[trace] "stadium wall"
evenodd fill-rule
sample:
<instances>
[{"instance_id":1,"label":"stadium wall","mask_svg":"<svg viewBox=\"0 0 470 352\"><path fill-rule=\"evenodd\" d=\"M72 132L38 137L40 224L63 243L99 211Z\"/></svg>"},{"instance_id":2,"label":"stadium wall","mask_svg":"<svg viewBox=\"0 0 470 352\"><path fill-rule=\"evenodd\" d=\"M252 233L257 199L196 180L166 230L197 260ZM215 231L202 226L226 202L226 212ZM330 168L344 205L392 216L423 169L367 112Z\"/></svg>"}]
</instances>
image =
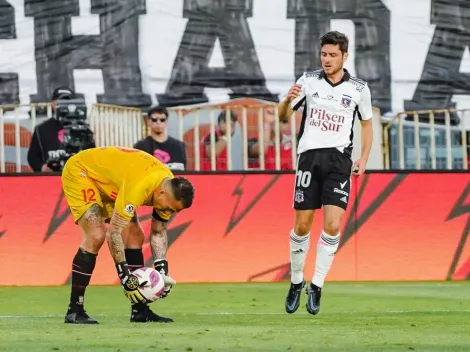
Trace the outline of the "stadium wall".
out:
<instances>
[{"instance_id":1,"label":"stadium wall","mask_svg":"<svg viewBox=\"0 0 470 352\"><path fill-rule=\"evenodd\" d=\"M470 278L470 244L467 240L470 228L470 185L468 173L380 173L371 173L359 179L354 178L351 201L342 230L342 242L328 281L462 280ZM196 186L195 205L177 216L169 226L169 257L171 274L179 282L217 282L278 281L289 279L288 234L293 224L292 197L293 173L233 174L191 174L187 176ZM15 176L0 176L0 285L60 285L69 282L71 261L81 241L81 232L73 222L62 192L60 178L56 176ZM117 284L117 277L106 244L99 255L91 284ZM145 206L138 211L145 233L149 233L151 208ZM313 239L306 265L306 278L310 278L313 272L316 245ZM320 233L322 214L317 214L312 231L314 239ZM147 239L143 250L147 263L151 265L151 252ZM41 268L30 275L32 268Z\"/></svg>"}]
</instances>

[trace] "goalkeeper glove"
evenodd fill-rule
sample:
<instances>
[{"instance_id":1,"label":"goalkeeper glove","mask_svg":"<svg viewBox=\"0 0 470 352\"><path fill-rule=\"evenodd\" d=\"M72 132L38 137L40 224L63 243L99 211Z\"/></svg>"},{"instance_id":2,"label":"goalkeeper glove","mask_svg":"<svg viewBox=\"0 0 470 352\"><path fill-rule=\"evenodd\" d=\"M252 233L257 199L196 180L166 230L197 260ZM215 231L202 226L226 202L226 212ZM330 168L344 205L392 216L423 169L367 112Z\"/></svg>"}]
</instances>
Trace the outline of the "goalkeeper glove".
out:
<instances>
[{"instance_id":1,"label":"goalkeeper glove","mask_svg":"<svg viewBox=\"0 0 470 352\"><path fill-rule=\"evenodd\" d=\"M157 260L154 262L154 266L157 271L162 275L165 283L165 287L163 292L161 298L164 298L170 294L172 287L172 286L176 284L176 281L169 276L168 273L168 264L167 260L161 259L163 260Z\"/></svg>"},{"instance_id":2,"label":"goalkeeper glove","mask_svg":"<svg viewBox=\"0 0 470 352\"><path fill-rule=\"evenodd\" d=\"M125 262L121 262L116 265L117 270L119 278L124 289L124 293L127 298L133 303L146 303L146 299L143 296L138 289L140 285L139 280L136 276L131 274L128 268L128 264ZM145 285L145 281L144 283L141 285Z\"/></svg>"}]
</instances>

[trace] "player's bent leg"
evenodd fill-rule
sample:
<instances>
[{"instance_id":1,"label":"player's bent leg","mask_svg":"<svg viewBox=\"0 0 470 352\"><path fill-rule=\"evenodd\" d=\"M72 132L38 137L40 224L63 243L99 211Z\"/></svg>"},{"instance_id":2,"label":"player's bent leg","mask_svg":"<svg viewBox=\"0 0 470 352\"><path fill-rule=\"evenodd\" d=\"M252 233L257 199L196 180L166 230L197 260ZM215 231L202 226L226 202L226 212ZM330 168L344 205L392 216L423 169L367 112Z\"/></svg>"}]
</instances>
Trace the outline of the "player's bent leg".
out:
<instances>
[{"instance_id":1,"label":"player's bent leg","mask_svg":"<svg viewBox=\"0 0 470 352\"><path fill-rule=\"evenodd\" d=\"M345 211L343 208L333 205L325 205L324 210L324 228L317 245L317 250L315 272L311 282L307 289L308 298L306 306L308 312L314 315L318 314L320 310L320 302L325 279L331 267L337 250L339 245L340 237L340 231L341 221L344 215Z\"/></svg>"},{"instance_id":2,"label":"player's bent leg","mask_svg":"<svg viewBox=\"0 0 470 352\"><path fill-rule=\"evenodd\" d=\"M310 238L310 228L311 228L314 216L314 210L296 210L295 215L295 225L290 235L290 251L291 273L291 283L285 302L285 306L286 312L292 314L297 310L300 304L300 300L301 292L305 284L303 273L304 265L309 248Z\"/></svg>"},{"instance_id":3,"label":"player's bent leg","mask_svg":"<svg viewBox=\"0 0 470 352\"><path fill-rule=\"evenodd\" d=\"M83 233L83 241L73 260L72 269L72 282L70 302L65 319L65 323L82 324L98 324L98 322L87 314L84 308L84 298L86 289L89 284L96 262L97 254L104 242L105 238L105 228L103 219L101 215L101 210L99 204L92 204L78 221Z\"/></svg>"},{"instance_id":4,"label":"player's bent leg","mask_svg":"<svg viewBox=\"0 0 470 352\"><path fill-rule=\"evenodd\" d=\"M130 269L135 270L144 266L144 258L142 248L145 238L143 230L136 215L132 220L128 226L123 232L122 236L125 247L125 256ZM147 304L137 303L131 305L131 311L130 322L157 322L164 323L173 322L173 319L160 316L152 311Z\"/></svg>"},{"instance_id":5,"label":"player's bent leg","mask_svg":"<svg viewBox=\"0 0 470 352\"><path fill-rule=\"evenodd\" d=\"M90 206L84 214L78 221L78 224L81 228L84 234L82 243L80 247L88 252L97 255L102 246L105 241L106 237L106 229L104 220L101 214L101 207L95 203Z\"/></svg>"}]
</instances>

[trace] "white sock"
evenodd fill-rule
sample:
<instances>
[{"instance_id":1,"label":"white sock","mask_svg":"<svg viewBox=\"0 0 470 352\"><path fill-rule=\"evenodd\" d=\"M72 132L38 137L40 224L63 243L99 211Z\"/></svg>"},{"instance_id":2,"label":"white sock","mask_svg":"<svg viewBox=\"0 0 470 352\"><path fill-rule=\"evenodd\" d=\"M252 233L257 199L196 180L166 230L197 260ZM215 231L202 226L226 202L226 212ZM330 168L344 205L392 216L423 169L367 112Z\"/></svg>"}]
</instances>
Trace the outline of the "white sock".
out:
<instances>
[{"instance_id":1,"label":"white sock","mask_svg":"<svg viewBox=\"0 0 470 352\"><path fill-rule=\"evenodd\" d=\"M290 249L291 271L291 282L295 284L301 283L304 279L303 274L303 270L307 254L309 249L310 237L310 233L304 236L299 236L295 234L294 230L292 230L290 236Z\"/></svg>"},{"instance_id":2,"label":"white sock","mask_svg":"<svg viewBox=\"0 0 470 352\"><path fill-rule=\"evenodd\" d=\"M323 231L320 237L317 247L317 251L315 273L311 282L318 287L323 287L325 279L330 269L334 259L337 250L339 245L340 237L340 232L335 236L331 236Z\"/></svg>"}]
</instances>

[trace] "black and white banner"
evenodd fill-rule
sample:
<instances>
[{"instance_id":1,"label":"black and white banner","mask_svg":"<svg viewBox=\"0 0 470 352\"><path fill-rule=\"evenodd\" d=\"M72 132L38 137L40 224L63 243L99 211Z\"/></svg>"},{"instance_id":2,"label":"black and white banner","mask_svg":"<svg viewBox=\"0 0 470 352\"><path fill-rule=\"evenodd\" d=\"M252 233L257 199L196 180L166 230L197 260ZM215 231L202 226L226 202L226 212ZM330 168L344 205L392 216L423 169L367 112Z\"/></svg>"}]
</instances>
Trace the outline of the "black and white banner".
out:
<instances>
[{"instance_id":1,"label":"black and white banner","mask_svg":"<svg viewBox=\"0 0 470 352\"><path fill-rule=\"evenodd\" d=\"M374 106L380 107L383 112L449 107L456 103L459 108L470 107L470 59L468 49L470 35L470 1L461 0L165 0L0 0L0 105L16 103L45 102L50 100L53 89L60 85L67 85L84 95L87 101L143 107L158 103L170 106L225 100L238 97L254 97L276 101L303 71L317 69L320 65L318 38L329 29L344 31L350 38L350 58L346 66L354 74L370 83Z\"/></svg>"}]
</instances>

